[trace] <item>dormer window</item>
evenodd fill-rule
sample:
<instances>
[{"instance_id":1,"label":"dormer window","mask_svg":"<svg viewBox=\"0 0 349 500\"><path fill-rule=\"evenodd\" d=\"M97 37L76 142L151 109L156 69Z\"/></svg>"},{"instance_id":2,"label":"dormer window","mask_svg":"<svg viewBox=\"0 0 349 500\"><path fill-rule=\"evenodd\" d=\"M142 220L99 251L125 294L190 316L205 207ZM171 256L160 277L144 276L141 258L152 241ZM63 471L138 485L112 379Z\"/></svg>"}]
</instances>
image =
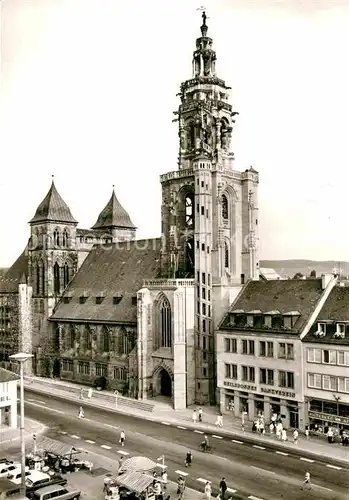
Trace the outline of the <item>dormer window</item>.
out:
<instances>
[{"instance_id":1,"label":"dormer window","mask_svg":"<svg viewBox=\"0 0 349 500\"><path fill-rule=\"evenodd\" d=\"M241 328L246 326L247 320L246 314L236 314L235 317L235 326Z\"/></svg>"},{"instance_id":2,"label":"dormer window","mask_svg":"<svg viewBox=\"0 0 349 500\"><path fill-rule=\"evenodd\" d=\"M262 328L264 324L264 318L262 314L255 314L253 318L253 327L256 328Z\"/></svg>"},{"instance_id":3,"label":"dormer window","mask_svg":"<svg viewBox=\"0 0 349 500\"><path fill-rule=\"evenodd\" d=\"M317 324L317 328L316 335L319 336L325 336L326 334L326 324L324 323L319 323Z\"/></svg>"},{"instance_id":4,"label":"dormer window","mask_svg":"<svg viewBox=\"0 0 349 500\"><path fill-rule=\"evenodd\" d=\"M81 296L80 295L79 300L80 304L84 304L87 300L88 298L88 294L87 292L83 292Z\"/></svg>"},{"instance_id":5,"label":"dormer window","mask_svg":"<svg viewBox=\"0 0 349 500\"><path fill-rule=\"evenodd\" d=\"M137 296L135 295L134 297L133 295L131 301L132 305L137 305Z\"/></svg>"},{"instance_id":6,"label":"dormer window","mask_svg":"<svg viewBox=\"0 0 349 500\"><path fill-rule=\"evenodd\" d=\"M274 315L276 316L272 316L272 322L271 320L272 325L271 325L273 329L279 329L283 327L284 325L284 320L283 316L279 315Z\"/></svg>"},{"instance_id":7,"label":"dormer window","mask_svg":"<svg viewBox=\"0 0 349 500\"><path fill-rule=\"evenodd\" d=\"M334 336L337 337L344 338L345 336L345 324L343 323L337 323L336 326L336 331Z\"/></svg>"},{"instance_id":8,"label":"dormer window","mask_svg":"<svg viewBox=\"0 0 349 500\"><path fill-rule=\"evenodd\" d=\"M114 297L113 298L113 304L116 305L120 303L122 299L122 296L116 296Z\"/></svg>"}]
</instances>

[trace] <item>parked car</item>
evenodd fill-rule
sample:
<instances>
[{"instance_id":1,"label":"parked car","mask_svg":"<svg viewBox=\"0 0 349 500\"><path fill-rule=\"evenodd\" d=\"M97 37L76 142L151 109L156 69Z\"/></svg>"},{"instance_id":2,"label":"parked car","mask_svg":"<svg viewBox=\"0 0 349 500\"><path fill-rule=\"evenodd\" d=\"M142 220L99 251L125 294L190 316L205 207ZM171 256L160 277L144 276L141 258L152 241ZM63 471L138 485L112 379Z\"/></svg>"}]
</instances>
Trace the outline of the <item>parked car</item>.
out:
<instances>
[{"instance_id":1,"label":"parked car","mask_svg":"<svg viewBox=\"0 0 349 500\"><path fill-rule=\"evenodd\" d=\"M59 485L63 486L67 484L67 480L60 475L56 474L52 476L48 474L38 471L32 471L32 474L26 478L26 494L29 499L34 499L34 492L41 488L48 486L55 485Z\"/></svg>"},{"instance_id":2,"label":"parked car","mask_svg":"<svg viewBox=\"0 0 349 500\"><path fill-rule=\"evenodd\" d=\"M18 467L8 473L7 477L12 483L16 484L20 484L21 482L21 467ZM32 470L31 472L27 466L25 469L25 477L27 477L31 474Z\"/></svg>"},{"instance_id":3,"label":"parked car","mask_svg":"<svg viewBox=\"0 0 349 500\"><path fill-rule=\"evenodd\" d=\"M18 463L13 463L9 464L5 463L0 463L0 478L4 478L3 477L7 478L8 474L17 469L20 468L20 464Z\"/></svg>"},{"instance_id":4,"label":"parked car","mask_svg":"<svg viewBox=\"0 0 349 500\"><path fill-rule=\"evenodd\" d=\"M51 485L39 489L34 492L32 498L35 500L49 500L53 498L60 500L79 500L81 493L81 491L75 490L71 490L69 491L66 487L57 485Z\"/></svg>"}]
</instances>

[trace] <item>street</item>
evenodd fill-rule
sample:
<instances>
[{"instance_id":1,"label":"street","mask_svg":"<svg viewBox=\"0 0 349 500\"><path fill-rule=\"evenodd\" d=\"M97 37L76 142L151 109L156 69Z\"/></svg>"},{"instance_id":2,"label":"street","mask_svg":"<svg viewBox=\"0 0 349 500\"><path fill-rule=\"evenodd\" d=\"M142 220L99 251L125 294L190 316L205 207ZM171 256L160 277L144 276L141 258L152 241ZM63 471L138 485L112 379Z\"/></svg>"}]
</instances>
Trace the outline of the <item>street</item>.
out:
<instances>
[{"instance_id":1,"label":"street","mask_svg":"<svg viewBox=\"0 0 349 500\"><path fill-rule=\"evenodd\" d=\"M122 414L115 414L95 408L85 408L85 420L76 419L79 403L75 404L49 395L31 393L26 389L26 416L40 421L49 427L48 436L66 443L83 448L89 452L92 462L99 465L109 464L109 471L120 455L144 455L156 460L164 453L169 470L169 479L175 481L180 473L184 473L188 487L202 491L205 480L211 481L215 492L221 477L225 476L233 498L247 498L252 495L265 500L316 498L333 500L348 498L347 493L349 486L349 471L345 469L295 455L285 453L269 448L249 446L242 442L220 437L217 429L217 438L210 434L209 438L214 448L213 455L204 454L198 451L198 447L203 437L201 433L191 430L148 421ZM301 492L300 487L307 470L311 475L314 490ZM192 451L194 458L192 468L186 469L184 465L185 455L188 450ZM122 450L118 442L121 428L126 431L126 444Z\"/></svg>"}]
</instances>

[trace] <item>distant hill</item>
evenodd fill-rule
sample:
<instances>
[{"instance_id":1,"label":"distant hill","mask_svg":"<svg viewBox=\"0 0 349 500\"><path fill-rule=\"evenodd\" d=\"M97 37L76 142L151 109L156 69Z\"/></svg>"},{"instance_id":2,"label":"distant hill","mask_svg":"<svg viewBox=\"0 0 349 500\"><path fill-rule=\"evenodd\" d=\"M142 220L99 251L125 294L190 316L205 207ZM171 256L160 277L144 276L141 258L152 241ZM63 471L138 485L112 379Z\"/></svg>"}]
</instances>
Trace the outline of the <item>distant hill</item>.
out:
<instances>
[{"instance_id":1,"label":"distant hill","mask_svg":"<svg viewBox=\"0 0 349 500\"><path fill-rule=\"evenodd\" d=\"M260 260L260 268L272 268L283 277L288 277L292 278L297 273L301 273L306 276L309 275L312 270L316 270L316 275L319 276L322 274L331 274L335 268L343 277L349 276L349 262L327 261L318 261L297 259L293 260Z\"/></svg>"}]
</instances>

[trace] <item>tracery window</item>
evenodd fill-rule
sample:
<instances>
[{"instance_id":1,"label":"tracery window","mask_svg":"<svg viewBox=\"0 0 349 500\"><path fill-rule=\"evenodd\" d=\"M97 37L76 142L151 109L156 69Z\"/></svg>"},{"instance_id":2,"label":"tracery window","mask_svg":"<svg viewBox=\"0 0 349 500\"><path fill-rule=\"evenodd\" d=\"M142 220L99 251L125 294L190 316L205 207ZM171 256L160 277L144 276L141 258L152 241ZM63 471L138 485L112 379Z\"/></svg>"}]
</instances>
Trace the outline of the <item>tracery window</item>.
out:
<instances>
[{"instance_id":1,"label":"tracery window","mask_svg":"<svg viewBox=\"0 0 349 500\"><path fill-rule=\"evenodd\" d=\"M68 247L68 233L66 229L64 229L62 236L62 246L64 247Z\"/></svg>"},{"instance_id":2,"label":"tracery window","mask_svg":"<svg viewBox=\"0 0 349 500\"><path fill-rule=\"evenodd\" d=\"M65 264L63 268L63 284L64 288L68 285L69 281L69 269L68 264Z\"/></svg>"},{"instance_id":3,"label":"tracery window","mask_svg":"<svg viewBox=\"0 0 349 500\"><path fill-rule=\"evenodd\" d=\"M60 246L60 234L58 230L56 229L55 229L53 234L54 238L54 246Z\"/></svg>"},{"instance_id":4,"label":"tracery window","mask_svg":"<svg viewBox=\"0 0 349 500\"><path fill-rule=\"evenodd\" d=\"M223 194L222 197L222 216L223 220L228 220L228 201L226 195Z\"/></svg>"},{"instance_id":5,"label":"tracery window","mask_svg":"<svg viewBox=\"0 0 349 500\"><path fill-rule=\"evenodd\" d=\"M224 264L225 268L229 268L229 250L227 242L224 242Z\"/></svg>"},{"instance_id":6,"label":"tracery window","mask_svg":"<svg viewBox=\"0 0 349 500\"><path fill-rule=\"evenodd\" d=\"M55 294L59 294L60 292L60 268L57 262L54 265L53 272L54 270L54 292Z\"/></svg>"},{"instance_id":7,"label":"tracery window","mask_svg":"<svg viewBox=\"0 0 349 500\"><path fill-rule=\"evenodd\" d=\"M159 335L160 347L172 347L172 328L171 307L169 302L166 297L162 297L162 298L159 304L159 312L160 316L159 325Z\"/></svg>"},{"instance_id":8,"label":"tracery window","mask_svg":"<svg viewBox=\"0 0 349 500\"><path fill-rule=\"evenodd\" d=\"M187 227L192 227L193 225L193 196L188 194L185 198L185 223Z\"/></svg>"},{"instance_id":9,"label":"tracery window","mask_svg":"<svg viewBox=\"0 0 349 500\"><path fill-rule=\"evenodd\" d=\"M102 329L101 338L101 346L102 352L109 352L110 350L109 331L104 328Z\"/></svg>"}]
</instances>

